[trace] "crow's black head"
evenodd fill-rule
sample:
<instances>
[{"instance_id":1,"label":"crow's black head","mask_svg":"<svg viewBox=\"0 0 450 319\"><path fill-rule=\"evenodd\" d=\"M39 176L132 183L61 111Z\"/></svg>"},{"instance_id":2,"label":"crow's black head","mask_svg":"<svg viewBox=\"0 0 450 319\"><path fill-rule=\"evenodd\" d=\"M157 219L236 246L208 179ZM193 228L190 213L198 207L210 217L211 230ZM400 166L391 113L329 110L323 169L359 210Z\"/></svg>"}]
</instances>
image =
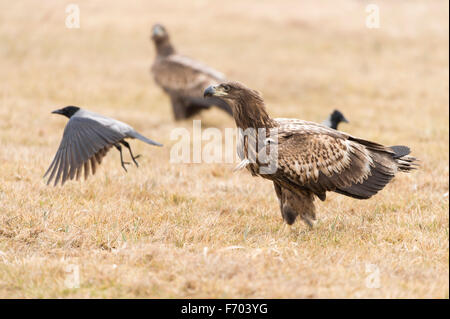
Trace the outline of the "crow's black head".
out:
<instances>
[{"instance_id":1,"label":"crow's black head","mask_svg":"<svg viewBox=\"0 0 450 319\"><path fill-rule=\"evenodd\" d=\"M347 123L349 122L339 110L334 110L332 114L330 116L331 128L336 129L338 128L339 123L343 122Z\"/></svg>"},{"instance_id":2,"label":"crow's black head","mask_svg":"<svg viewBox=\"0 0 450 319\"><path fill-rule=\"evenodd\" d=\"M74 106L67 106L65 107L54 111L51 113L63 115L69 118L69 119L81 108Z\"/></svg>"}]
</instances>

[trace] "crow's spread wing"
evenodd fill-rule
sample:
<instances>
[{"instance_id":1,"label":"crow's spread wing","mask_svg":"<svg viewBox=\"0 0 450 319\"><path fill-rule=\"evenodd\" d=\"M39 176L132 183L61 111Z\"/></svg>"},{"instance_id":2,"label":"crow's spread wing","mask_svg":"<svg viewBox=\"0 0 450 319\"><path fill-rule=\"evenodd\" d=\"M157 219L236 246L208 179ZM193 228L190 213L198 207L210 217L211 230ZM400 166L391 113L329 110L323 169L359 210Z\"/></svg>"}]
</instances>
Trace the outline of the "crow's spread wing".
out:
<instances>
[{"instance_id":1,"label":"crow's spread wing","mask_svg":"<svg viewBox=\"0 0 450 319\"><path fill-rule=\"evenodd\" d=\"M126 137L123 133L117 131L105 126L94 120L88 118L78 117L72 117L66 125L61 143L53 160L44 177L50 174L47 183L48 185L54 179L55 187L61 179L61 185L63 185L67 179L80 178L83 168L85 179L88 177L90 169L95 175L97 165L101 163L102 159L111 147Z\"/></svg>"}]
</instances>

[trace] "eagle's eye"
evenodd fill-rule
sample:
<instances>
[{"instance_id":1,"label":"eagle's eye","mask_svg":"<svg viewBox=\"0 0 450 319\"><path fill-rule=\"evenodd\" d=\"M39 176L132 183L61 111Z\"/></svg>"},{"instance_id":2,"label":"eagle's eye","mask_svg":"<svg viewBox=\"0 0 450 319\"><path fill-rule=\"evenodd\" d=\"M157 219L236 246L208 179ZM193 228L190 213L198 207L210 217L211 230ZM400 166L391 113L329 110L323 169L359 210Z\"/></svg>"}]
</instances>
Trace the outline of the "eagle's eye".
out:
<instances>
[{"instance_id":1,"label":"eagle's eye","mask_svg":"<svg viewBox=\"0 0 450 319\"><path fill-rule=\"evenodd\" d=\"M225 85L222 86L222 87L225 92L229 92L231 89L231 87L230 86L225 84Z\"/></svg>"}]
</instances>

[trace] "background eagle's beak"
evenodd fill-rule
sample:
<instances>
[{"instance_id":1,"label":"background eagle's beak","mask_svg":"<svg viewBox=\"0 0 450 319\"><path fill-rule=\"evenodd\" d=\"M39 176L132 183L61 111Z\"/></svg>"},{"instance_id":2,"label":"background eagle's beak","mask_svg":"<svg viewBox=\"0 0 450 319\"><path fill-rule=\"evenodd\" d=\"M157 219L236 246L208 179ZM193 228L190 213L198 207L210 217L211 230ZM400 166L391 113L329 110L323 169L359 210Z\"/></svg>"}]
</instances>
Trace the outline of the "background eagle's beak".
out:
<instances>
[{"instance_id":1,"label":"background eagle's beak","mask_svg":"<svg viewBox=\"0 0 450 319\"><path fill-rule=\"evenodd\" d=\"M349 121L344 117L343 116L342 121L345 123L349 123Z\"/></svg>"},{"instance_id":2,"label":"background eagle's beak","mask_svg":"<svg viewBox=\"0 0 450 319\"><path fill-rule=\"evenodd\" d=\"M152 36L163 36L165 32L164 31L159 25L158 25L154 27L152 32Z\"/></svg>"},{"instance_id":3,"label":"background eagle's beak","mask_svg":"<svg viewBox=\"0 0 450 319\"><path fill-rule=\"evenodd\" d=\"M215 92L215 87L211 85L212 86L210 86L204 91L204 95L205 99L207 97L215 96L214 95L216 91Z\"/></svg>"}]
</instances>

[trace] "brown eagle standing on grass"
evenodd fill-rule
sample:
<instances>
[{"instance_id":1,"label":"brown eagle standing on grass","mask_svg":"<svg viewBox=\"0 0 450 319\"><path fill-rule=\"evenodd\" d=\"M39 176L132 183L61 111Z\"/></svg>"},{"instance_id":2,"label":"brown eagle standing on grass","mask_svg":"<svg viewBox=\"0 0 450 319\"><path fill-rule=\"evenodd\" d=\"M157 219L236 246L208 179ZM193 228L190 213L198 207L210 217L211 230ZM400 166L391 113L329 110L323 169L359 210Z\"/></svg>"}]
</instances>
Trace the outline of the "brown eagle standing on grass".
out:
<instances>
[{"instance_id":1,"label":"brown eagle standing on grass","mask_svg":"<svg viewBox=\"0 0 450 319\"><path fill-rule=\"evenodd\" d=\"M290 225L293 224L298 214L311 228L316 217L314 203L314 196L319 197L323 202L326 198L326 191L332 191L358 199L368 199L385 187L398 171L408 172L417 166L415 157L408 156L410 149L405 146L396 146L388 147L372 142L360 139L320 124L296 119L271 119L266 111L264 102L259 93L236 82L228 82L215 86L209 86L203 94L207 97L213 96L223 99L231 106L237 127L245 130L249 128L267 128L264 144L273 142L277 148L276 171L272 174L262 174L260 169L262 165L257 154L250 154L252 151L247 138L238 142L245 147L237 152L242 161L239 166L246 167L251 173L273 181L283 219ZM276 134L276 138L267 138L270 130ZM253 162L248 161L249 157L256 158Z\"/></svg>"},{"instance_id":2,"label":"brown eagle standing on grass","mask_svg":"<svg viewBox=\"0 0 450 319\"><path fill-rule=\"evenodd\" d=\"M225 81L224 75L202 64L187 57L177 54L170 41L169 36L165 28L160 23L153 26L151 37L156 47L156 58L151 69L155 82L169 95L172 105L175 120L185 119L197 114L202 110L207 109L214 105L232 115L232 110L225 101L214 97L203 99L203 93L205 88L211 85L220 83Z\"/></svg>"}]
</instances>

